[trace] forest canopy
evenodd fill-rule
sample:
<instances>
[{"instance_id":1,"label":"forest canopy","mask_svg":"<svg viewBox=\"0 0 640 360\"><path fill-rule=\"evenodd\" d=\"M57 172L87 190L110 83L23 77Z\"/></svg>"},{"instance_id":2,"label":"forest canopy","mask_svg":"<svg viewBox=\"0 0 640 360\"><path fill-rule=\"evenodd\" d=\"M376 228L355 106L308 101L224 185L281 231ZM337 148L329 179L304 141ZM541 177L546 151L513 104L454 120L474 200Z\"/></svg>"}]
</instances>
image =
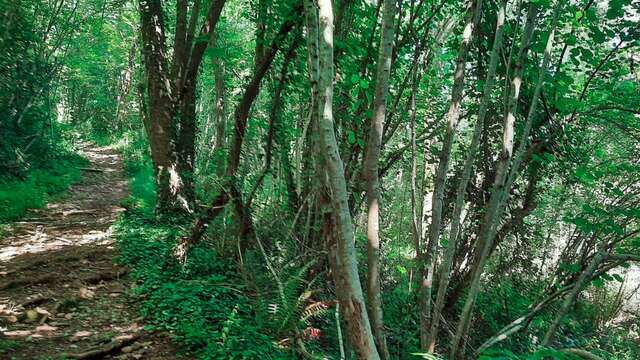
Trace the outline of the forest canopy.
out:
<instances>
[{"instance_id":1,"label":"forest canopy","mask_svg":"<svg viewBox=\"0 0 640 360\"><path fill-rule=\"evenodd\" d=\"M116 147L124 159L130 194L115 226L121 260L133 269L140 311L156 329L168 331L189 359L640 359L640 267L640 2L636 0L174 0L0 0L0 222L19 219L27 208L44 206L47 192L61 191L79 176L78 144L88 142Z\"/></svg>"}]
</instances>

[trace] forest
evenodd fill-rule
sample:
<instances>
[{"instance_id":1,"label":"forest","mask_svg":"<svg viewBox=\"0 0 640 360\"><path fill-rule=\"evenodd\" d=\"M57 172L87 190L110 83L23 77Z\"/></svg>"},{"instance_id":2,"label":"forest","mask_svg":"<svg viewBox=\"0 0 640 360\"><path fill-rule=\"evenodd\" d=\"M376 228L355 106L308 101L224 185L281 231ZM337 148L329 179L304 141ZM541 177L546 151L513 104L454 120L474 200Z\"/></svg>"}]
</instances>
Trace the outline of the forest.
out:
<instances>
[{"instance_id":1,"label":"forest","mask_svg":"<svg viewBox=\"0 0 640 360\"><path fill-rule=\"evenodd\" d=\"M307 359L426 360L496 359L640 360L640 0L0 0L0 359Z\"/></svg>"}]
</instances>

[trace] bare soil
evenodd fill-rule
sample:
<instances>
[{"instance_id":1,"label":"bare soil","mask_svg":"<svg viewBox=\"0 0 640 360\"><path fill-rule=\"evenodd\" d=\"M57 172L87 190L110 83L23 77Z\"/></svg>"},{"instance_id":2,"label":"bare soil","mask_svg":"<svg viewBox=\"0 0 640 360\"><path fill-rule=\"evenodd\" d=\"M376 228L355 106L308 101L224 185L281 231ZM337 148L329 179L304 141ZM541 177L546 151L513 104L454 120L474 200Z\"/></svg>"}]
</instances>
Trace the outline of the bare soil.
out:
<instances>
[{"instance_id":1,"label":"bare soil","mask_svg":"<svg viewBox=\"0 0 640 360\"><path fill-rule=\"evenodd\" d=\"M136 301L131 295L132 282L127 276L129 270L114 263L117 253L112 232L112 225L122 211L121 202L128 194L127 183L120 156L114 149L85 145L82 153L92 162L83 172L82 180L71 188L65 196L45 208L31 211L22 220L8 226L0 236L0 359L56 359L75 358L98 359L177 359L176 348L165 335L143 331L144 322L136 312Z\"/></svg>"}]
</instances>

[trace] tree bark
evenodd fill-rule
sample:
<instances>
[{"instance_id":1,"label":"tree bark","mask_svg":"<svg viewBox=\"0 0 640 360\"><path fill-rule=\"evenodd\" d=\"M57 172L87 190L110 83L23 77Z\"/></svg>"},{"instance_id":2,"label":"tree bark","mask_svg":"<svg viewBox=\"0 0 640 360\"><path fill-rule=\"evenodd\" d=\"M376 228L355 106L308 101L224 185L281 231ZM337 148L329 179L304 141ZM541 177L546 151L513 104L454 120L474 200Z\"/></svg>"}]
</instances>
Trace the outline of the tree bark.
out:
<instances>
[{"instance_id":1,"label":"tree bark","mask_svg":"<svg viewBox=\"0 0 640 360\"><path fill-rule=\"evenodd\" d=\"M334 212L336 241L336 247L335 266L333 270L338 294L341 307L344 311L349 339L359 359L380 359L373 337L367 313L357 267L357 259L355 251L353 226L349 208L343 166L335 136L333 118L333 84L334 78L333 49L333 12L331 0L319 0L319 77L318 128L320 141L323 151L318 156L322 157L328 180L327 184L331 191L330 200Z\"/></svg>"},{"instance_id":2,"label":"tree bark","mask_svg":"<svg viewBox=\"0 0 640 360\"><path fill-rule=\"evenodd\" d=\"M508 109L504 124L503 135L503 147L495 177L492 192L480 230L477 245L481 250L473 276L470 288L457 329L452 348L451 356L452 360L456 354L461 340L465 337L470 325L471 315L474 303L480 288L480 279L496 234L497 224L504 209L505 203L508 197L508 192L516 177L523 157L537 102L548 66L551 55L556 27L561 6L559 1L554 10L550 33L548 38L542 63L539 68L539 74L525 123L519 146L514 156L513 154L514 122L525 63L535 24L535 18L537 11L536 5L530 5L528 12L523 38L514 75Z\"/></svg>"},{"instance_id":3,"label":"tree bark","mask_svg":"<svg viewBox=\"0 0 640 360\"><path fill-rule=\"evenodd\" d=\"M444 199L444 193L446 186L446 177L449 167L452 146L456 136L464 85L466 62L474 30L478 23L481 15L482 0L472 0L468 4L460 47L457 55L450 105L446 117L447 127L435 175L431 206L431 223L429 228L427 249L423 252L423 258L419 259L421 263L422 275L419 298L421 313L420 320L421 336L421 346L422 350L428 350L428 332L432 324L431 311L431 297L435 264L437 257L436 253L442 218L442 211Z\"/></svg>"},{"instance_id":4,"label":"tree bark","mask_svg":"<svg viewBox=\"0 0 640 360\"><path fill-rule=\"evenodd\" d=\"M427 352L434 353L439 325L439 321L443 310L446 293L450 279L452 266L457 245L458 235L466 191L470 179L473 166L479 146L480 138L492 92L496 73L499 52L502 46L503 30L505 21L507 0L502 0L498 10L494 41L490 56L489 64L482 99L479 106L478 115L472 139L463 167L462 175L457 187L456 196L449 237L445 255L441 266L435 305L428 337Z\"/></svg>"},{"instance_id":5,"label":"tree bark","mask_svg":"<svg viewBox=\"0 0 640 360\"><path fill-rule=\"evenodd\" d=\"M378 168L382 136L386 113L386 99L388 94L394 36L395 0L384 0L376 79L376 83L373 106L373 117L371 121L367 148L363 168L363 176L367 186L367 237L368 241L367 252L367 282L368 312L375 341L382 359L388 359L389 355L384 332L383 321L382 298L380 284L380 266L379 262L380 240L379 228L380 214L380 187L378 173Z\"/></svg>"}]
</instances>

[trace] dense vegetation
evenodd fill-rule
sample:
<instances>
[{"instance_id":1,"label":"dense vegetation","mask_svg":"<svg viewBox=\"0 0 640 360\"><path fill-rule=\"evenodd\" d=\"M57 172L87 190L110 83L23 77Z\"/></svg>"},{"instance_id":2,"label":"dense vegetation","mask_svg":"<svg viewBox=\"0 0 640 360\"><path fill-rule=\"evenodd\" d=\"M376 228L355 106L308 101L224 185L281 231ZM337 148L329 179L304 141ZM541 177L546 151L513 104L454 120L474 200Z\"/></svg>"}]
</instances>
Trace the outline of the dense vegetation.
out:
<instances>
[{"instance_id":1,"label":"dense vegetation","mask_svg":"<svg viewBox=\"0 0 640 360\"><path fill-rule=\"evenodd\" d=\"M19 218L26 208L39 206L78 178L82 163L74 152L84 141L117 146L123 154L131 193L117 227L120 259L132 268L141 311L152 328L169 331L189 356L201 359L446 359L640 359L639 317L640 193L640 4L637 0L581 1L551 0L484 1L220 0L0 0L0 178L0 222Z\"/></svg>"}]
</instances>

